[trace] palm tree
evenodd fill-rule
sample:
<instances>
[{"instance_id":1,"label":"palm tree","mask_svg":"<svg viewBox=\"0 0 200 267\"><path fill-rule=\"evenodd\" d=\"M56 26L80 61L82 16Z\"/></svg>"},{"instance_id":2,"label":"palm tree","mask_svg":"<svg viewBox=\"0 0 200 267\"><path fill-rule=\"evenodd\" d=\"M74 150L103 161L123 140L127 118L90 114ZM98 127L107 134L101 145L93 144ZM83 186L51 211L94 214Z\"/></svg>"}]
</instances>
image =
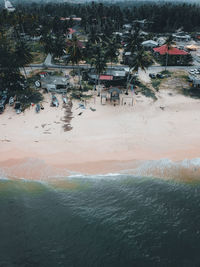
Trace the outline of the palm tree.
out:
<instances>
[{"instance_id":1,"label":"palm tree","mask_svg":"<svg viewBox=\"0 0 200 267\"><path fill-rule=\"evenodd\" d=\"M59 58L60 60L60 56L61 58L64 54L65 49L66 45L66 43L64 37L61 35L56 35L54 39L53 38L52 51L53 56Z\"/></svg>"},{"instance_id":2,"label":"palm tree","mask_svg":"<svg viewBox=\"0 0 200 267\"><path fill-rule=\"evenodd\" d=\"M40 43L43 45L44 51L46 54L50 54L52 55L54 51L54 46L53 39L50 34L46 34L42 35L42 36L40 40Z\"/></svg>"},{"instance_id":3,"label":"palm tree","mask_svg":"<svg viewBox=\"0 0 200 267\"><path fill-rule=\"evenodd\" d=\"M106 68L106 63L107 63L106 59L106 55L104 50L100 44L95 47L95 52L93 57L91 61L91 65L94 66L96 72L98 84L98 88L99 87L100 79L100 75ZM100 92L98 92L98 97L100 94ZM95 89L96 87L96 82L95 84Z\"/></svg>"},{"instance_id":4,"label":"palm tree","mask_svg":"<svg viewBox=\"0 0 200 267\"><path fill-rule=\"evenodd\" d=\"M73 36L72 40L69 40L67 44L67 48L66 51L70 56L70 60L73 65L75 64L78 65L79 75L79 83L81 88L81 84L80 71L79 62L83 59L82 46L81 42L78 40L76 36Z\"/></svg>"},{"instance_id":5,"label":"palm tree","mask_svg":"<svg viewBox=\"0 0 200 267\"><path fill-rule=\"evenodd\" d=\"M128 94L128 89L134 77L133 75L130 79L130 70L134 72L138 72L139 69L146 71L147 68L152 64L152 60L151 56L148 52L143 49L139 50L140 51L135 52L129 65L129 74L127 80L127 89L126 94Z\"/></svg>"},{"instance_id":6,"label":"palm tree","mask_svg":"<svg viewBox=\"0 0 200 267\"><path fill-rule=\"evenodd\" d=\"M126 51L131 52L133 54L134 52L142 49L142 43L144 40L145 39L141 36L140 31L140 29L138 28L136 28L134 32L128 36L126 41L127 43Z\"/></svg>"},{"instance_id":7,"label":"palm tree","mask_svg":"<svg viewBox=\"0 0 200 267\"><path fill-rule=\"evenodd\" d=\"M22 67L24 71L25 77L27 78L26 72L25 69L25 65L30 64L33 59L33 57L30 51L30 49L26 43L20 40L20 41L17 42L15 49L15 59L19 67Z\"/></svg>"},{"instance_id":8,"label":"palm tree","mask_svg":"<svg viewBox=\"0 0 200 267\"><path fill-rule=\"evenodd\" d=\"M165 44L167 49L166 55L166 59L165 70L167 69L168 64L169 52L172 48L172 46L176 43L173 41L173 37L171 34L166 40Z\"/></svg>"},{"instance_id":9,"label":"palm tree","mask_svg":"<svg viewBox=\"0 0 200 267\"><path fill-rule=\"evenodd\" d=\"M111 67L112 69L112 65L113 61L117 59L119 54L118 49L119 49L119 45L114 37L113 39L109 39L107 45L106 50L106 54L107 58L109 58L111 62Z\"/></svg>"}]
</instances>

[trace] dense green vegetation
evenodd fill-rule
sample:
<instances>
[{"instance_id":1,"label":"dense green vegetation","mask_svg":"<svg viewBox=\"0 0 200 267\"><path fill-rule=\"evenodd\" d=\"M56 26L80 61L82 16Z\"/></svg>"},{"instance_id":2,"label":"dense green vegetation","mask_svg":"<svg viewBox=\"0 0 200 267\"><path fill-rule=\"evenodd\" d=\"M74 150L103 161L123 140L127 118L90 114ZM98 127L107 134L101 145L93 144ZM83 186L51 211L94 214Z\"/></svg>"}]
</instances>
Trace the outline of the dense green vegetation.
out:
<instances>
[{"instance_id":1,"label":"dense green vegetation","mask_svg":"<svg viewBox=\"0 0 200 267\"><path fill-rule=\"evenodd\" d=\"M73 26L73 20L63 22L65 23L60 22L58 18L61 17L68 17L75 15L82 18L81 25L85 30L87 32L89 32L91 27L108 35L114 31L121 29L123 24L132 22L133 20L140 19L146 19L153 23L147 25L149 31L156 32L172 32L178 28L182 27L186 31L192 32L200 30L200 7L194 4L186 3L179 4L175 3L163 3L159 0L159 4L148 3L144 4L138 4L133 2L133 4L128 5L121 3L113 5L98 3L73 5L66 3L58 4L54 3L38 4L34 3L23 5L17 5L17 12L26 13L26 21L22 17L22 21L24 25L24 29L30 32L36 32L38 23L46 26L47 28L53 26L54 30L61 31L65 28ZM1 26L4 19L5 14L0 14L0 20ZM35 23L29 23L30 21Z\"/></svg>"},{"instance_id":2,"label":"dense green vegetation","mask_svg":"<svg viewBox=\"0 0 200 267\"><path fill-rule=\"evenodd\" d=\"M130 70L127 76L126 88L127 92L134 80L134 76L139 69L146 70L153 62L151 52L145 50L141 43L148 38L153 38L157 33L172 32L180 28L186 31L193 32L200 30L200 7L195 5L187 4L171 4L167 3L157 5L152 3L135 5L112 5L92 2L91 4L74 5L65 3L59 4L50 3L44 4L39 4L33 3L15 6L17 11L10 13L3 9L0 12L0 90L9 90L10 94L24 95L24 93L32 95L33 91L26 89L31 87L27 80L26 67L30 63L35 62L41 63L49 52L58 64L62 62L79 66L82 61L93 66L97 78L96 85L99 83L100 74L104 72L108 64L119 63L120 49L131 53L127 62L129 66ZM189 65L192 59L190 54L184 57L174 56L170 56L167 54L155 59L163 65ZM133 27L123 36L112 34L124 30L124 25L130 23ZM66 36L72 26L78 34L67 40ZM76 71L79 76L79 90L83 89L82 85L81 68ZM147 87L141 86L142 93L154 97ZM166 42L169 49L174 42L170 35ZM159 88L159 83L154 81L153 86L157 91ZM141 35L141 31L148 31L148 36ZM82 18L78 22L73 19L78 17ZM146 20L141 24L138 20ZM61 59L67 56L69 56L67 60ZM35 99L40 99L39 94ZM126 48L122 46L126 43Z\"/></svg>"}]
</instances>

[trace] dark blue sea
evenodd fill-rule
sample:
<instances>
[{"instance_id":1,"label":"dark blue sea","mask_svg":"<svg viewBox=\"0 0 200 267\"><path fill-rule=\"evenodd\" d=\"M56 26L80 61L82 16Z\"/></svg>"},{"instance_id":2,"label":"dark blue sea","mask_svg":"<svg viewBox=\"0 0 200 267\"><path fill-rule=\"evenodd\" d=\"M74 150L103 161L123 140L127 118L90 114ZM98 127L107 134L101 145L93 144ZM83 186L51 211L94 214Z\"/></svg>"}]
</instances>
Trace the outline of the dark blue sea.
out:
<instances>
[{"instance_id":1,"label":"dark blue sea","mask_svg":"<svg viewBox=\"0 0 200 267\"><path fill-rule=\"evenodd\" d=\"M13 180L4 178L0 179L0 267L128 267L200 267L200 183L196 182L191 183L187 182L140 177L136 177L129 175L109 175L107 176L99 176L60 178L54 181L44 182L21 180Z\"/></svg>"}]
</instances>

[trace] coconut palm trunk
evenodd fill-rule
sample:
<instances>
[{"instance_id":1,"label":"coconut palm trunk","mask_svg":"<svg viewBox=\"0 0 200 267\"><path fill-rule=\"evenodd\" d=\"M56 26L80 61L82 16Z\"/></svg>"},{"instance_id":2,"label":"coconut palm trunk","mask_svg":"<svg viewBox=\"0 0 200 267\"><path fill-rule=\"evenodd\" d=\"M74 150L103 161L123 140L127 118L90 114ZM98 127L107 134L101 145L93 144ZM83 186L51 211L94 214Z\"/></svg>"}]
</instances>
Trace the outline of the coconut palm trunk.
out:
<instances>
[{"instance_id":1,"label":"coconut palm trunk","mask_svg":"<svg viewBox=\"0 0 200 267\"><path fill-rule=\"evenodd\" d=\"M165 70L166 72L168 64L169 53L167 51L166 55L166 59Z\"/></svg>"}]
</instances>

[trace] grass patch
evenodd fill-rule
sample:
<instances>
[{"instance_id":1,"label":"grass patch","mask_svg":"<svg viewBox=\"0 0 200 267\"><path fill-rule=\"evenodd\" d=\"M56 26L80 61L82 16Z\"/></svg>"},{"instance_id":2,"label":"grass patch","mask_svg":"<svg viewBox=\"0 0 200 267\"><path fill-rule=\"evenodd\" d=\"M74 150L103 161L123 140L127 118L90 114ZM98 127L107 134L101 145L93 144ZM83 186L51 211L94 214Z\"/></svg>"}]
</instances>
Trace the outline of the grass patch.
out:
<instances>
[{"instance_id":1,"label":"grass patch","mask_svg":"<svg viewBox=\"0 0 200 267\"><path fill-rule=\"evenodd\" d=\"M167 70L163 70L162 72L161 70L161 74L166 75L170 75L171 77L172 74L173 73Z\"/></svg>"},{"instance_id":2,"label":"grass patch","mask_svg":"<svg viewBox=\"0 0 200 267\"><path fill-rule=\"evenodd\" d=\"M187 96L197 99L200 99L200 89L199 88L195 88L193 87L189 89L183 88L183 93L186 97Z\"/></svg>"},{"instance_id":3,"label":"grass patch","mask_svg":"<svg viewBox=\"0 0 200 267\"><path fill-rule=\"evenodd\" d=\"M31 52L36 52L41 53L39 52L44 52L44 48L43 47L40 43L39 41L34 41L36 42L32 42L29 44L30 50L31 48Z\"/></svg>"},{"instance_id":4,"label":"grass patch","mask_svg":"<svg viewBox=\"0 0 200 267\"><path fill-rule=\"evenodd\" d=\"M188 78L189 79L188 75L184 74L186 75L180 75L179 77L183 79L188 82Z\"/></svg>"},{"instance_id":5,"label":"grass patch","mask_svg":"<svg viewBox=\"0 0 200 267\"><path fill-rule=\"evenodd\" d=\"M31 53L33 57L33 59L31 63L34 64L42 64L44 61L46 57L46 55L44 53L40 52L31 52Z\"/></svg>"},{"instance_id":6,"label":"grass patch","mask_svg":"<svg viewBox=\"0 0 200 267\"><path fill-rule=\"evenodd\" d=\"M151 97L152 99L157 100L157 98L155 94L151 89L144 85L145 84L140 83L139 88L140 88L140 92L147 97Z\"/></svg>"},{"instance_id":7,"label":"grass patch","mask_svg":"<svg viewBox=\"0 0 200 267\"><path fill-rule=\"evenodd\" d=\"M155 79L157 80L152 80L152 84L153 88L157 91L159 91L159 87L161 83L161 80L159 79Z\"/></svg>"}]
</instances>

